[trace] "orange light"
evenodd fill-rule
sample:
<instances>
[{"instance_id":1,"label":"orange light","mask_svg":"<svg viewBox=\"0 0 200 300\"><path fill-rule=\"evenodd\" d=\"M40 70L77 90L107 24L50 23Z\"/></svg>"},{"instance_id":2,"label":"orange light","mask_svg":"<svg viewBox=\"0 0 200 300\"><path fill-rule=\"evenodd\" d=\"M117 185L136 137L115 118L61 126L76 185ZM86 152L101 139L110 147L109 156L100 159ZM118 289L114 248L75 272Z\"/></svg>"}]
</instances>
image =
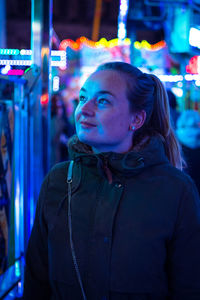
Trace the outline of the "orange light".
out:
<instances>
[{"instance_id":1,"label":"orange light","mask_svg":"<svg viewBox=\"0 0 200 300\"><path fill-rule=\"evenodd\" d=\"M47 47L42 47L41 52L42 57L50 55L49 54L49 48Z\"/></svg>"},{"instance_id":2,"label":"orange light","mask_svg":"<svg viewBox=\"0 0 200 300\"><path fill-rule=\"evenodd\" d=\"M43 105L48 104L48 94L46 93L47 94L43 94L41 97L41 104Z\"/></svg>"},{"instance_id":3,"label":"orange light","mask_svg":"<svg viewBox=\"0 0 200 300\"><path fill-rule=\"evenodd\" d=\"M151 45L150 44L151 50L159 50L165 47L166 47L166 42L165 41L161 41L155 44Z\"/></svg>"},{"instance_id":4,"label":"orange light","mask_svg":"<svg viewBox=\"0 0 200 300\"><path fill-rule=\"evenodd\" d=\"M82 36L75 41L68 39L61 41L59 48L59 50L63 50L66 51L66 48L69 47L74 50L80 50L82 47L84 45L91 48L112 48L119 45L119 40L116 38L109 41L108 42L105 38L101 38L99 41L95 42L87 38ZM166 43L163 39L162 41L152 45L147 42L148 41L136 42L134 43L135 48L139 49L143 48L148 50L153 51L159 50L165 47L166 47ZM126 37L125 41L125 45L130 45L131 43L130 39Z\"/></svg>"},{"instance_id":5,"label":"orange light","mask_svg":"<svg viewBox=\"0 0 200 300\"><path fill-rule=\"evenodd\" d=\"M153 45L149 44L146 40L141 41L143 42L137 42L139 41L134 42L134 47L137 49L145 49L150 51L154 51L159 50L165 47L166 47L166 43L165 41L161 41L155 44L151 44Z\"/></svg>"}]
</instances>

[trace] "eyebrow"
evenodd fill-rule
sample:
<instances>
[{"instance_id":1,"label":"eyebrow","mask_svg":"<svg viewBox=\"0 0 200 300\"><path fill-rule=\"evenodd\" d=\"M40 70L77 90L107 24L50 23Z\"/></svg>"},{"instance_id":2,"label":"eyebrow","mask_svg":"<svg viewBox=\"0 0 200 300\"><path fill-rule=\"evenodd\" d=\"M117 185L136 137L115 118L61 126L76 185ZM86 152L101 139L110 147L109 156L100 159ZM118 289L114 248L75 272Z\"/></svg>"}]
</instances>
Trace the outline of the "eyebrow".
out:
<instances>
[{"instance_id":1,"label":"eyebrow","mask_svg":"<svg viewBox=\"0 0 200 300\"><path fill-rule=\"evenodd\" d=\"M108 94L114 97L116 97L116 95L115 95L111 92L106 90L102 90L100 91L96 94L100 94L100 95L104 94ZM80 90L80 92L83 91L83 92L87 92L87 90L86 89L82 87Z\"/></svg>"},{"instance_id":2,"label":"eyebrow","mask_svg":"<svg viewBox=\"0 0 200 300\"><path fill-rule=\"evenodd\" d=\"M80 93L81 91L86 92L86 89L82 87L80 90Z\"/></svg>"}]
</instances>

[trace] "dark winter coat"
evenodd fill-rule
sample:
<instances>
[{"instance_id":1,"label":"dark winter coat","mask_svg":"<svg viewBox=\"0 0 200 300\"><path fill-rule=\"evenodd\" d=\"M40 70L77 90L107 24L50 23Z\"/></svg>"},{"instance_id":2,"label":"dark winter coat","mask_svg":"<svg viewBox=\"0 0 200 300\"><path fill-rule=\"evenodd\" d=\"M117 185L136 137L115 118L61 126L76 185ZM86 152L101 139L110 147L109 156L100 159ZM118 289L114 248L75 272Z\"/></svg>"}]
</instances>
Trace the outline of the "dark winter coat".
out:
<instances>
[{"instance_id":1,"label":"dark winter coat","mask_svg":"<svg viewBox=\"0 0 200 300\"><path fill-rule=\"evenodd\" d=\"M70 149L71 158L75 161L73 169L72 196L72 225L74 246L87 300L195 300L200 299L200 200L196 189L190 177L170 165L165 155L163 144L158 138L152 138L149 144L140 152L132 151L126 154L119 154L111 152L98 154L86 153L82 144L71 144ZM26 263L24 300L81 300L82 298L73 263L69 242L69 236L67 214L67 171L69 163L65 162L55 166L44 180L38 202L35 220L27 252ZM107 180L112 174L112 184Z\"/></svg>"}]
</instances>

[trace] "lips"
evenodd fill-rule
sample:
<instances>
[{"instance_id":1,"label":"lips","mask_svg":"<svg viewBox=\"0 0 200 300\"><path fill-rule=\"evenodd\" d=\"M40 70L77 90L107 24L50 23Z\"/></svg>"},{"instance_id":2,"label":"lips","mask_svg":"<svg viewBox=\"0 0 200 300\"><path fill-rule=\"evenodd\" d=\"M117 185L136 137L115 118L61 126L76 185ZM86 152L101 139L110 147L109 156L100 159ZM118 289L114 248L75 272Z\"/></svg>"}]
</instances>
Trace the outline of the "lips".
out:
<instances>
[{"instance_id":1,"label":"lips","mask_svg":"<svg viewBox=\"0 0 200 300\"><path fill-rule=\"evenodd\" d=\"M79 123L84 127L88 127L86 128L91 127L96 127L96 125L91 123L82 121L82 122Z\"/></svg>"},{"instance_id":2,"label":"lips","mask_svg":"<svg viewBox=\"0 0 200 300\"><path fill-rule=\"evenodd\" d=\"M96 125L91 123L82 121L83 122L79 122L83 125L91 126L95 127Z\"/></svg>"}]
</instances>

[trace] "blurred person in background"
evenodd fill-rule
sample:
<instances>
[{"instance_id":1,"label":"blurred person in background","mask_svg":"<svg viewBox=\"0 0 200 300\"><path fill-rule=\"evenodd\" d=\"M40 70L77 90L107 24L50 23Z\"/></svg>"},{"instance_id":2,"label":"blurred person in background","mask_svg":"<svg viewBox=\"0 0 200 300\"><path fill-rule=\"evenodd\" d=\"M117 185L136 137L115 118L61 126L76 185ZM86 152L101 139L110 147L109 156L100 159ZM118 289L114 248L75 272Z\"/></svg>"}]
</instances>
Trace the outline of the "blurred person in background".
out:
<instances>
[{"instance_id":1,"label":"blurred person in background","mask_svg":"<svg viewBox=\"0 0 200 300\"><path fill-rule=\"evenodd\" d=\"M70 137L74 134L74 130L73 127L69 121L67 117L65 105L60 94L55 94L52 96L51 113L51 129L50 127L51 135L51 161L50 165L52 166L56 163L64 161L68 159L68 151L67 144L69 137Z\"/></svg>"},{"instance_id":2,"label":"blurred person in background","mask_svg":"<svg viewBox=\"0 0 200 300\"><path fill-rule=\"evenodd\" d=\"M186 160L187 166L185 170L193 179L198 189L199 193L200 193L200 115L198 111L190 110L185 110L187 111L183 111L177 121L177 126L176 133L179 140L182 146L182 148L185 160Z\"/></svg>"},{"instance_id":3,"label":"blurred person in background","mask_svg":"<svg viewBox=\"0 0 200 300\"><path fill-rule=\"evenodd\" d=\"M168 99L169 101L170 113L172 126L173 126L175 130L176 128L176 126L177 120L180 114L177 110L177 102L176 97L172 91L168 89L167 90Z\"/></svg>"},{"instance_id":4,"label":"blurred person in background","mask_svg":"<svg viewBox=\"0 0 200 300\"><path fill-rule=\"evenodd\" d=\"M79 99L75 98L72 100L72 111L69 118L69 122L70 122L73 128L75 134L76 129L75 128L75 111L79 103Z\"/></svg>"}]
</instances>

